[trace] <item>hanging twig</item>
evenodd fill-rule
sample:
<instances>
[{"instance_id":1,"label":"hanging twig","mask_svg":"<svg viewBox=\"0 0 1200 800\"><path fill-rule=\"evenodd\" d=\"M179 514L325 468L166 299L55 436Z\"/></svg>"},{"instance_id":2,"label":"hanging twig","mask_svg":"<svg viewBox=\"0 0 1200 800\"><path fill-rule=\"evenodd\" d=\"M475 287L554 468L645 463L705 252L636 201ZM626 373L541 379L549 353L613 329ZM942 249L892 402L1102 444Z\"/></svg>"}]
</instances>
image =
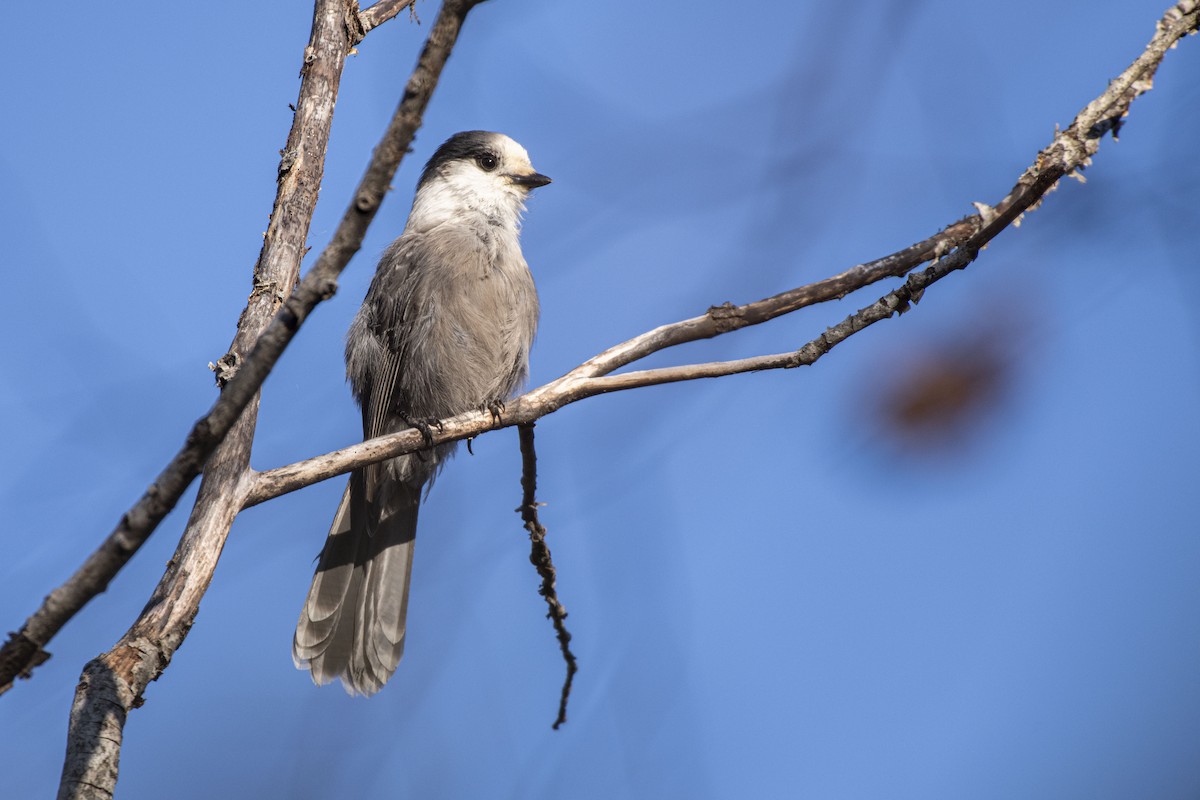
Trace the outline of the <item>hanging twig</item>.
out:
<instances>
[{"instance_id":1,"label":"hanging twig","mask_svg":"<svg viewBox=\"0 0 1200 800\"><path fill-rule=\"evenodd\" d=\"M530 562L535 566L542 581L539 592L548 605L547 617L551 619L566 667L566 673L561 691L557 717L552 727L557 730L566 720L566 710L577 666L576 658L570 649L571 635L564 624L568 614L558 598L556 586L556 572L546 540L547 530L540 522L537 509L539 504L536 500L537 472L537 459L534 440L534 422L519 425L518 433L522 458L522 474L521 481L523 496L521 505L518 509L530 538L531 546Z\"/></svg>"}]
</instances>

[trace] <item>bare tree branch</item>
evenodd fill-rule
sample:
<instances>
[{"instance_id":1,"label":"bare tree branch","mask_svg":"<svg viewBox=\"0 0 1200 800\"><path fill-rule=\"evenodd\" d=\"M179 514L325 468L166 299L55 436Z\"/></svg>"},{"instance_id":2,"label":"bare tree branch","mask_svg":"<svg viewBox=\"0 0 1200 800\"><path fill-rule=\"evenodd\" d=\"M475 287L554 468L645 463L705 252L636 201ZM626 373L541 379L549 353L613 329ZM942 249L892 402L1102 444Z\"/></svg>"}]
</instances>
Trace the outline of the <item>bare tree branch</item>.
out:
<instances>
[{"instance_id":1,"label":"bare tree branch","mask_svg":"<svg viewBox=\"0 0 1200 800\"><path fill-rule=\"evenodd\" d=\"M361 11L358 16L362 27L362 33L359 39L371 30L396 16L399 12L413 5L414 0L380 0L368 8Z\"/></svg>"},{"instance_id":2,"label":"bare tree branch","mask_svg":"<svg viewBox=\"0 0 1200 800\"><path fill-rule=\"evenodd\" d=\"M252 370L238 370L244 355L266 327L296 279L322 175L333 111L345 57L351 47L346 4L338 0L328 0L316 3L311 39L305 50L300 94L288 143L281 155L278 193L254 275L254 287L229 351L216 365L217 379L224 389L210 413L195 426L210 433L203 448L193 448L193 436L181 456L186 458L184 470L167 492L167 511L207 460L207 470L187 530L195 530L201 521L221 525L211 515L226 516L230 525L236 512L222 515L224 508L218 499L222 487L245 485L242 462L248 459L254 432L261 379L255 383ZM167 647L158 647L144 635L132 637L127 633L118 647L85 666L73 703L59 798L106 798L112 795L117 777L122 736L127 711L140 703L141 688L163 668L187 631L176 631ZM168 569L168 575L178 575L181 565L199 556L215 561L224 541L215 541L215 547L192 547L186 535ZM155 528L162 515L141 525L126 555L126 560ZM147 606L147 610L163 606L165 579ZM124 562L112 564L105 583ZM202 578L201 595L208 582ZM147 494L156 494L157 483Z\"/></svg>"},{"instance_id":3,"label":"bare tree branch","mask_svg":"<svg viewBox=\"0 0 1200 800\"><path fill-rule=\"evenodd\" d=\"M144 611L117 644L85 667L73 705L59 798L110 797L114 788L126 713L139 704L145 687L161 673L188 632L209 583L234 518L243 505L250 486L248 463L254 432L259 387L309 312L335 290L337 276L356 252L411 141L468 12L480 0L446 0L434 25L403 97L330 244L273 319L244 311L233 347L218 371L227 379L221 400L235 391L252 392L239 421L207 462L197 501L176 553ZM305 52L306 77L322 75L326 113L320 147L311 155L323 159L341 67L359 32L357 6L352 0L317 0L312 42ZM293 247L288 282L256 268L255 287L271 286L277 289L294 284L303 250ZM303 226L301 245L306 235L319 182L319 172L302 219L294 224ZM296 219L297 208L283 206L272 218L272 226ZM289 148L281 165L281 177L294 169ZM254 347L247 359L238 357L252 342ZM305 112L304 94L296 117ZM284 292L275 290L270 296L280 298Z\"/></svg>"},{"instance_id":4,"label":"bare tree branch","mask_svg":"<svg viewBox=\"0 0 1200 800\"><path fill-rule=\"evenodd\" d=\"M540 522L537 509L539 504L536 499L537 481L537 461L534 432L535 423L531 422L519 426L519 439L522 458L522 502L518 509L530 538L531 548L530 559L542 580L539 593L546 601L548 608L547 617L551 619L566 667L566 673L561 691L558 712L552 727L556 730L566 722L566 711L574 677L578 669L576 658L570 648L571 635L564 624L568 614L558 598L556 582L556 572L546 540L547 530Z\"/></svg>"},{"instance_id":5,"label":"bare tree branch","mask_svg":"<svg viewBox=\"0 0 1200 800\"><path fill-rule=\"evenodd\" d=\"M330 126L346 52L347 6L331 0L317 6L313 29L301 69L302 80L294 120L279 166L277 193L260 255L254 269L253 288L230 350L216 365L218 381L225 384L295 282L321 180ZM195 423L182 448L131 509L123 515L115 530L66 583L52 591L44 603L0 650L0 692L8 689L16 676L29 677L29 670L49 656L41 650L63 625L108 583L136 552L174 505L249 404L255 402L261 381L250 372L227 385L207 415Z\"/></svg>"},{"instance_id":6,"label":"bare tree branch","mask_svg":"<svg viewBox=\"0 0 1200 800\"><path fill-rule=\"evenodd\" d=\"M446 421L432 431L434 442L458 440L503 427L533 421L569 403L607 391L595 379L632 362L673 346L716 336L770 320L801 308L835 299L883 279L903 275L915 267L957 247L981 229L982 221L978 215L957 222L931 237L886 257L855 267L832 277L742 306L724 305L712 308L704 315L659 327L603 351L561 377L506 404L501 422L488 413L470 412ZM246 503L251 506L360 467L424 447L424 440L412 428L271 470L257 473Z\"/></svg>"},{"instance_id":7,"label":"bare tree branch","mask_svg":"<svg viewBox=\"0 0 1200 800\"><path fill-rule=\"evenodd\" d=\"M568 404L599 394L672 382L812 364L841 341L879 321L904 312L920 300L923 290L952 272L968 266L994 237L1035 208L1060 179L1088 167L1105 132L1117 133L1134 99L1151 88L1153 77L1166 52L1184 36L1197 30L1198 0L1186 0L1167 10L1145 51L1042 150L1006 196L994 208L980 204L980 213L953 223L939 233L896 253L852 268L836 276L748 304L713 306L703 315L659 327L603 351L561 377L507 403L502 421L485 412L469 412L444 421L432 430L434 444L475 436L497 428L528 424ZM839 298L885 278L900 276L930 260L932 266L911 274L903 285L856 312L795 351L729 361L685 365L611 375L612 371L675 345L714 337L778 317L801 308ZM366 465L428 446L417 431L409 429L257 474L246 501L247 507Z\"/></svg>"}]
</instances>

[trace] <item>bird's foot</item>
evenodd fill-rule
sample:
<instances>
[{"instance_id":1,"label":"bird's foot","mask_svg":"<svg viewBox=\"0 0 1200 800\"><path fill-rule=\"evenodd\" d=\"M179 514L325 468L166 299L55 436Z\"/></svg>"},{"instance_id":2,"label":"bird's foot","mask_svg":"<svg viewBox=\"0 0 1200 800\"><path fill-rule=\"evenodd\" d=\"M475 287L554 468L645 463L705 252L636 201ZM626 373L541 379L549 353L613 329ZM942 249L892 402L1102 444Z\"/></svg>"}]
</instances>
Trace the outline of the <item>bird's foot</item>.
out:
<instances>
[{"instance_id":1,"label":"bird's foot","mask_svg":"<svg viewBox=\"0 0 1200 800\"><path fill-rule=\"evenodd\" d=\"M443 431L444 427L441 421L437 418L431 417L422 419L420 418L410 418L406 416L403 418L406 424L416 429L421 433L425 446L429 447L433 445L433 435L432 430L435 426L439 432Z\"/></svg>"},{"instance_id":2,"label":"bird's foot","mask_svg":"<svg viewBox=\"0 0 1200 800\"><path fill-rule=\"evenodd\" d=\"M489 411L492 417L493 423L498 423L502 421L502 413L505 408L505 402L501 399L495 399L488 402L485 407L485 410Z\"/></svg>"}]
</instances>

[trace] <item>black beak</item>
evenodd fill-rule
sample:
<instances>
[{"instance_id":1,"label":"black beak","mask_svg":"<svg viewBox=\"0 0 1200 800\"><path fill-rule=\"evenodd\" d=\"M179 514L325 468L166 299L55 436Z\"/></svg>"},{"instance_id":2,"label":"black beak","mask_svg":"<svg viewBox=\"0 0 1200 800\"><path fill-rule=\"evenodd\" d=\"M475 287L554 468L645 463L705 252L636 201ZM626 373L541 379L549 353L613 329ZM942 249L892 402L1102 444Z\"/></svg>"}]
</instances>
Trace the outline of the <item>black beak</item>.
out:
<instances>
[{"instance_id":1,"label":"black beak","mask_svg":"<svg viewBox=\"0 0 1200 800\"><path fill-rule=\"evenodd\" d=\"M515 184L530 189L537 188L552 183L551 178L536 172L528 174L511 174L507 177Z\"/></svg>"}]
</instances>

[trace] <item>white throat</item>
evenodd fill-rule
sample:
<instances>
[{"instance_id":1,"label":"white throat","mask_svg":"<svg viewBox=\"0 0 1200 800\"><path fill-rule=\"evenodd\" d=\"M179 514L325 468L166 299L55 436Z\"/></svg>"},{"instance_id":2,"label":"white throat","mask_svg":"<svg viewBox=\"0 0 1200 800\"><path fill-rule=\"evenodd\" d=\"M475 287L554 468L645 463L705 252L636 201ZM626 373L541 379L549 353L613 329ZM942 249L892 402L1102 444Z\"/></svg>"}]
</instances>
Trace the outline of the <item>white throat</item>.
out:
<instances>
[{"instance_id":1,"label":"white throat","mask_svg":"<svg viewBox=\"0 0 1200 800\"><path fill-rule=\"evenodd\" d=\"M444 223L475 224L488 224L504 228L516 233L520 227L521 216L525 209L525 191L514 185L501 175L483 173L466 164L454 167L428 181L418 189L407 225L409 229L424 230Z\"/></svg>"}]
</instances>

